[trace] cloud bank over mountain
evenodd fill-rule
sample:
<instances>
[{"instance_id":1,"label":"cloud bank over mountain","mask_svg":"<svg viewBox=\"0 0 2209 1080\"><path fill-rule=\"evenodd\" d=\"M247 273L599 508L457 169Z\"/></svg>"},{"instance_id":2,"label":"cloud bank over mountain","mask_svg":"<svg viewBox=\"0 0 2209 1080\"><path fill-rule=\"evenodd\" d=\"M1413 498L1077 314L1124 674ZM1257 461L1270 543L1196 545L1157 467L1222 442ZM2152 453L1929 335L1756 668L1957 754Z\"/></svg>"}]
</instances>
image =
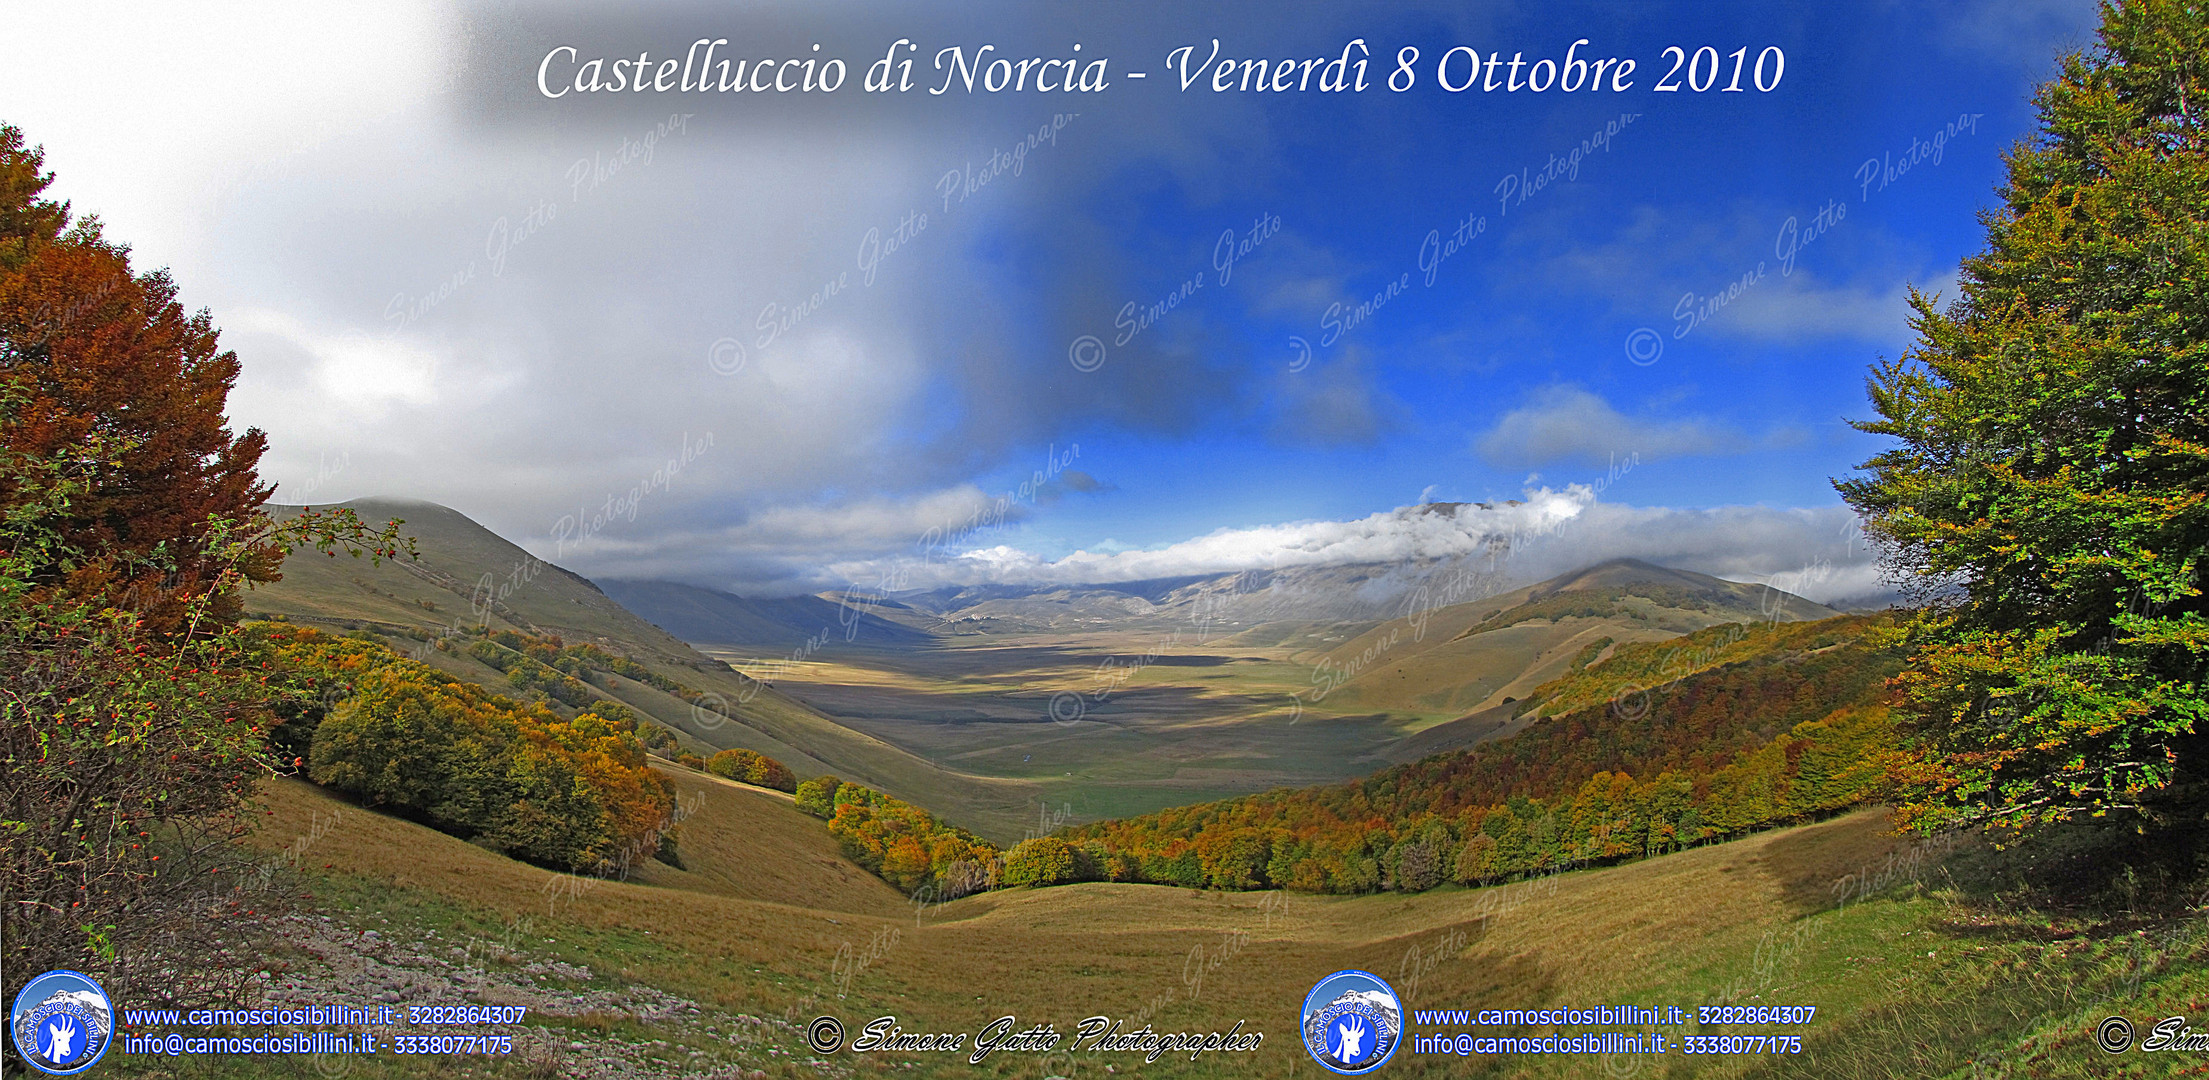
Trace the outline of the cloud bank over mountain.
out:
<instances>
[{"instance_id":1,"label":"cloud bank over mountain","mask_svg":"<svg viewBox=\"0 0 2209 1080\"><path fill-rule=\"evenodd\" d=\"M1489 503L1428 503L1397 508L1350 520L1314 520L1225 529L1143 550L1078 551L1050 559L1003 540L994 526L954 535L966 542L943 543L945 521L975 521L989 501L971 486L901 503L874 500L838 509L780 509L714 534L660 534L644 540L592 540L564 553L561 561L584 572L623 577L665 577L751 595L784 595L835 588L907 590L970 585L1072 586L1306 567L1463 562L1479 564L1512 581L1532 582L1613 558L1633 558L1740 581L1767 583L1821 603L1870 604L1887 596L1875 556L1846 507L1799 509L1744 506L1692 509L1635 506L1602 501L1590 484L1528 490L1520 499Z\"/></svg>"}]
</instances>

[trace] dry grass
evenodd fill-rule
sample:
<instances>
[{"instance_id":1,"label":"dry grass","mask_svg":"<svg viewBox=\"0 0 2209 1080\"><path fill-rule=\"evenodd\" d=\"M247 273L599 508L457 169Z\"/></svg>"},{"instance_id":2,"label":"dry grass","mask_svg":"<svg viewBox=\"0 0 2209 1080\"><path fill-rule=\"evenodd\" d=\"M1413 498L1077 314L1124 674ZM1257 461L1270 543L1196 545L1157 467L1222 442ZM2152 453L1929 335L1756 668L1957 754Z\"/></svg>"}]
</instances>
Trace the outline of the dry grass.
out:
<instances>
[{"instance_id":1,"label":"dry grass","mask_svg":"<svg viewBox=\"0 0 2209 1080\"><path fill-rule=\"evenodd\" d=\"M284 781L271 787L267 841L280 848L338 810L342 822L307 849L306 867L336 876L349 897L431 897L493 923L529 917L595 966L727 1008L800 1019L831 1012L853 1026L891 1012L908 1028L974 1029L1005 1011L1068 1028L1092 1013L1145 1018L1160 1030L1230 1026L1239 1018L1270 1038L1246 1065L1262 1076L1309 1068L1292 1035L1302 993L1327 972L1357 966L1392 980L1410 1009L1638 1003L1695 1005L1730 987L1741 1000L1812 1003L1845 1011L1851 1001L1877 1001L1891 979L1887 969L1843 963L1869 914L1829 909L1832 881L1884 861L1893 845L1876 811L1620 867L1556 876L1494 889L1343 898L1202 892L1153 886L1101 884L984 894L922 911L843 859L821 823L802 815L776 794L676 771L685 802L699 808L686 825L684 872L654 865L633 882L577 882L339 801L306 784ZM1391 1072L1444 1068L1406 1055ZM1145 1074L1189 1072L1162 1064Z\"/></svg>"}]
</instances>

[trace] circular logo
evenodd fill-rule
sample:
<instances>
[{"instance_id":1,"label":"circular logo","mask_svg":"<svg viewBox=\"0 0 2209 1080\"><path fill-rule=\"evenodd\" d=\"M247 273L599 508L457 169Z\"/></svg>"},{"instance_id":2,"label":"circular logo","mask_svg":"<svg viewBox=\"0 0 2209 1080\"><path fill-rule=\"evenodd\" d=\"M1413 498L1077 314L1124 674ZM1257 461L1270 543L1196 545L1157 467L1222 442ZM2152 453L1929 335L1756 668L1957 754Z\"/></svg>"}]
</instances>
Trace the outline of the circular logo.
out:
<instances>
[{"instance_id":1,"label":"circular logo","mask_svg":"<svg viewBox=\"0 0 2209 1080\"><path fill-rule=\"evenodd\" d=\"M1106 347L1100 339L1093 335L1082 335L1071 342L1068 352L1069 363L1078 371L1085 373L1091 373L1100 369L1106 361Z\"/></svg>"},{"instance_id":2,"label":"circular logo","mask_svg":"<svg viewBox=\"0 0 2209 1080\"><path fill-rule=\"evenodd\" d=\"M317 1075L335 1080L342 1080L351 1070L352 1060L355 1055L331 1052L318 1052L312 1055L313 1066Z\"/></svg>"},{"instance_id":3,"label":"circular logo","mask_svg":"<svg viewBox=\"0 0 2209 1080\"><path fill-rule=\"evenodd\" d=\"M1621 1080L1628 1080L1640 1072L1645 1055L1622 1053L1607 1053L1602 1056L1603 1067L1606 1075Z\"/></svg>"},{"instance_id":4,"label":"circular logo","mask_svg":"<svg viewBox=\"0 0 2209 1080\"><path fill-rule=\"evenodd\" d=\"M20 1056L33 1068L51 1075L70 1075L83 1072L97 1062L108 1048L112 1031L112 1008L108 996L92 978L72 970L52 970L32 979L16 997L10 1017L10 1032Z\"/></svg>"},{"instance_id":5,"label":"circular logo","mask_svg":"<svg viewBox=\"0 0 2209 1080\"><path fill-rule=\"evenodd\" d=\"M691 710L692 720L701 728L708 731L715 730L728 720L729 704L726 698L715 692L706 692L691 701Z\"/></svg>"},{"instance_id":6,"label":"circular logo","mask_svg":"<svg viewBox=\"0 0 2209 1080\"><path fill-rule=\"evenodd\" d=\"M1393 990L1377 976L1355 969L1335 972L1318 982L1306 997L1302 1010L1301 1032L1306 1049L1318 1063L1336 1073L1358 1076L1380 1068L1397 1049L1402 1029L1399 1001Z\"/></svg>"},{"instance_id":7,"label":"circular logo","mask_svg":"<svg viewBox=\"0 0 2209 1080\"><path fill-rule=\"evenodd\" d=\"M1652 698L1649 690L1637 684L1628 683L1621 686L1611 699L1610 710L1618 719L1629 722L1638 721L1648 714L1652 705Z\"/></svg>"},{"instance_id":8,"label":"circular logo","mask_svg":"<svg viewBox=\"0 0 2209 1080\"><path fill-rule=\"evenodd\" d=\"M1051 720L1062 726L1070 726L1081 720L1085 714L1086 706L1081 694L1069 691L1062 691L1055 694L1050 700L1048 706L1048 714Z\"/></svg>"},{"instance_id":9,"label":"circular logo","mask_svg":"<svg viewBox=\"0 0 2209 1080\"><path fill-rule=\"evenodd\" d=\"M1624 344L1625 353L1631 362L1638 366L1651 366L1660 359L1664 350L1663 336L1651 328L1644 327L1635 329L1626 338Z\"/></svg>"},{"instance_id":10,"label":"circular logo","mask_svg":"<svg viewBox=\"0 0 2209 1080\"><path fill-rule=\"evenodd\" d=\"M2111 1054L2120 1054L2131 1047L2134 1036L2133 1027L2129 1020L2121 1016L2112 1016L2105 1019L2097 1028L2097 1040L2102 1049Z\"/></svg>"},{"instance_id":11,"label":"circular logo","mask_svg":"<svg viewBox=\"0 0 2209 1080\"><path fill-rule=\"evenodd\" d=\"M823 1015L813 1020L807 1030L807 1040L811 1048L822 1055L834 1054L842 1046L845 1033L839 1020L832 1016Z\"/></svg>"},{"instance_id":12,"label":"circular logo","mask_svg":"<svg viewBox=\"0 0 2209 1080\"><path fill-rule=\"evenodd\" d=\"M740 341L730 337L724 337L712 342L707 353L709 369L719 375L726 376L734 375L742 371L748 359L747 351Z\"/></svg>"}]
</instances>

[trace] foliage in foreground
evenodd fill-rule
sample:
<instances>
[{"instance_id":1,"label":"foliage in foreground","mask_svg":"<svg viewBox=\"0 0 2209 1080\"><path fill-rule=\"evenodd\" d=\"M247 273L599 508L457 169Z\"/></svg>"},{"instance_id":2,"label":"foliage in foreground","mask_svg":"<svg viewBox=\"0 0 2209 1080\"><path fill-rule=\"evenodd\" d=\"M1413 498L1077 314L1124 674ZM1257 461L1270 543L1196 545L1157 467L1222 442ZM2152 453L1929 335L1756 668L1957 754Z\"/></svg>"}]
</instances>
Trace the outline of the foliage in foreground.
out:
<instances>
[{"instance_id":1,"label":"foliage in foreground","mask_svg":"<svg viewBox=\"0 0 2209 1080\"><path fill-rule=\"evenodd\" d=\"M184 1000L226 996L238 988L256 911L275 899L233 844L247 830L254 781L275 767L268 750L270 664L265 654L215 620L182 637L159 634L136 613L98 607L34 585L28 572L59 538L41 527L37 501L18 501L0 534L0 765L0 891L0 928L10 999L23 978L57 966L98 973L115 992ZM205 597L179 612L188 621L205 615ZM18 470L18 499L32 487Z\"/></svg>"},{"instance_id":2,"label":"foliage in foreground","mask_svg":"<svg viewBox=\"0 0 2209 1080\"><path fill-rule=\"evenodd\" d=\"M629 710L583 711L568 721L541 704L514 701L405 657L368 638L333 638L310 628L267 622L255 626L284 666L335 704L310 733L288 733L292 741L307 741L312 780L514 856L559 869L607 874L625 872L638 858L657 852L673 811L673 788L650 769Z\"/></svg>"},{"instance_id":3,"label":"foliage in foreground","mask_svg":"<svg viewBox=\"0 0 2209 1080\"><path fill-rule=\"evenodd\" d=\"M2179 0L2136 0L2106 5L2098 47L2065 60L2060 76L2038 90L2039 136L2011 151L2000 206L1986 215L1986 249L1962 263L1959 298L1942 310L1931 297L1915 297L1917 343L1901 357L1875 368L1869 391L1880 418L1856 426L1900 441L1837 486L1886 546L1890 570L1929 593L1905 674L1909 755L1899 804L1905 821L1927 830L1967 823L2033 830L2074 818L2118 815L2136 826L2177 831L2151 846L2167 851L2198 851L2209 795L2203 676L2209 657L2209 611L2198 583L2209 541L2209 227L2209 64L2209 7Z\"/></svg>"},{"instance_id":4,"label":"foliage in foreground","mask_svg":"<svg viewBox=\"0 0 2209 1080\"><path fill-rule=\"evenodd\" d=\"M125 247L106 240L97 223L42 195L52 178L15 128L0 125L0 838L0 999L10 1000L33 973L60 966L93 973L114 993L149 1002L233 999L261 962L255 948L260 916L283 892L281 878L252 863L233 842L247 829L255 780L283 767L269 741L276 672L267 651L232 624L242 583L269 579L284 554L301 546L393 557L407 546L390 527L376 534L347 511L271 521L256 510L267 495L253 469L264 445L258 431L232 436L223 410L238 361L220 348L207 314L186 315L165 272L134 272Z\"/></svg>"},{"instance_id":5,"label":"foliage in foreground","mask_svg":"<svg viewBox=\"0 0 2209 1080\"><path fill-rule=\"evenodd\" d=\"M0 893L10 900L0 911L5 967L17 979L57 966L95 972L113 988L150 1000L206 1000L236 993L254 961L255 916L283 898L271 872L250 862L235 843L249 828L255 782L290 766L270 737L281 720L270 707L283 696L281 663L264 642L221 619L219 604L242 580L238 566L269 546L374 546L380 557L398 547L392 533L372 534L350 513L300 516L239 531L218 518L204 524L200 565L221 568L206 589L156 623L140 613L82 599L66 587L40 583L41 569L76 562L59 511L96 481L98 462L34 461L0 450L13 499L0 523L0 836Z\"/></svg>"}]
</instances>

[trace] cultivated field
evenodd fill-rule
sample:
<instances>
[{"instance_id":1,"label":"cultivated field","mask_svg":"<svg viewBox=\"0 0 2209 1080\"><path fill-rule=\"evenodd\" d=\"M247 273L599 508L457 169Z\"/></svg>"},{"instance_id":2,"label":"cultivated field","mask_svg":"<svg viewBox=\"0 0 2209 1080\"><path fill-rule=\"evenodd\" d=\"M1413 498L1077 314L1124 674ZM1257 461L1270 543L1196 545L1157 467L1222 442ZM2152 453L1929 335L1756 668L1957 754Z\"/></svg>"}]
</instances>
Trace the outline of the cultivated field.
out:
<instances>
[{"instance_id":1,"label":"cultivated field","mask_svg":"<svg viewBox=\"0 0 2209 1080\"><path fill-rule=\"evenodd\" d=\"M1268 788L1323 783L1360 775L1388 763L1380 753L1408 730L1404 720L1303 705L1292 693L1308 684L1308 668L1268 649L1220 650L1213 644L1134 633L1094 633L1044 639L1005 637L948 639L928 649L896 651L825 650L815 658L775 665L774 689L848 726L953 770L1032 784L1049 816L1078 821L1130 815ZM707 645L700 651L752 671L755 654Z\"/></svg>"}]
</instances>

